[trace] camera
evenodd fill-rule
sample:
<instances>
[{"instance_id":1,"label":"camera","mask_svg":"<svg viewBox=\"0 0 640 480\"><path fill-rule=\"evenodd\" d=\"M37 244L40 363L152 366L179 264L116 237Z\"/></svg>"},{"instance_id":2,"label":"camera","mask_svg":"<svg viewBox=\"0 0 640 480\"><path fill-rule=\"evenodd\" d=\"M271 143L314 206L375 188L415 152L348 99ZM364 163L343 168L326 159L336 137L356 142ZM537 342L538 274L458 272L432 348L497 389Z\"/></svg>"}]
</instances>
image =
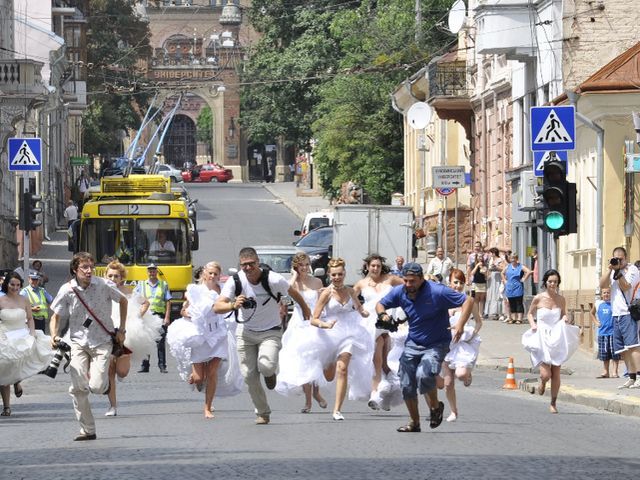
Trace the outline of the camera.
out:
<instances>
[{"instance_id":1,"label":"camera","mask_svg":"<svg viewBox=\"0 0 640 480\"><path fill-rule=\"evenodd\" d=\"M55 378L57 374L60 364L63 358L66 358L66 363L64 367L65 369L70 362L70 354L71 346L62 340L58 340L54 345L56 351L52 360L49 365L42 373L47 376L51 378Z\"/></svg>"},{"instance_id":2,"label":"camera","mask_svg":"<svg viewBox=\"0 0 640 480\"><path fill-rule=\"evenodd\" d=\"M253 309L257 308L257 303L255 298L250 297L245 299L242 303L242 308L249 309Z\"/></svg>"},{"instance_id":3,"label":"camera","mask_svg":"<svg viewBox=\"0 0 640 480\"><path fill-rule=\"evenodd\" d=\"M619 258L614 257L610 259L610 265L614 266L618 266L620 262Z\"/></svg>"},{"instance_id":4,"label":"camera","mask_svg":"<svg viewBox=\"0 0 640 480\"><path fill-rule=\"evenodd\" d=\"M390 332L395 332L398 330L398 326L406 321L406 319L400 320L395 318L391 316L389 321L385 321L381 319L381 315L376 322L375 327L381 329L387 330Z\"/></svg>"}]
</instances>

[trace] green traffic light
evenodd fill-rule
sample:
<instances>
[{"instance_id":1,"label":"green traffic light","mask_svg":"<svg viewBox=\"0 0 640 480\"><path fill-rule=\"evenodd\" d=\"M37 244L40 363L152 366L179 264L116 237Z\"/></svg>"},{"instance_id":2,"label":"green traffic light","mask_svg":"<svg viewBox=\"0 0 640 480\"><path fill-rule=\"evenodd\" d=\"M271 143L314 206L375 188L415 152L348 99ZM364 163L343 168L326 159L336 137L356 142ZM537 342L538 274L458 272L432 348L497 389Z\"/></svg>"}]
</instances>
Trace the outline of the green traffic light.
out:
<instances>
[{"instance_id":1,"label":"green traffic light","mask_svg":"<svg viewBox=\"0 0 640 480\"><path fill-rule=\"evenodd\" d=\"M558 230L564 226L565 220L564 216L560 212L552 211L546 215L544 220L547 227L551 230Z\"/></svg>"}]
</instances>

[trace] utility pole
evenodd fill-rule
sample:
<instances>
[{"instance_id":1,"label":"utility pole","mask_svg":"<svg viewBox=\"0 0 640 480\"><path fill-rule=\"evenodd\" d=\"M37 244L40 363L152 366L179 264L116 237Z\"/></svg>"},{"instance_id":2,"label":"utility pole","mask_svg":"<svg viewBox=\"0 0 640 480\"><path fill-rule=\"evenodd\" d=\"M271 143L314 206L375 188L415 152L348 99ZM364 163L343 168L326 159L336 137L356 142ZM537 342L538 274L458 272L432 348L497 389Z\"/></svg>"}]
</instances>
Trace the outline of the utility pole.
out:
<instances>
[{"instance_id":1,"label":"utility pole","mask_svg":"<svg viewBox=\"0 0 640 480\"><path fill-rule=\"evenodd\" d=\"M415 0L415 20L416 24L415 33L415 41L417 45L420 45L422 41L422 25L421 4L421 0Z\"/></svg>"}]
</instances>

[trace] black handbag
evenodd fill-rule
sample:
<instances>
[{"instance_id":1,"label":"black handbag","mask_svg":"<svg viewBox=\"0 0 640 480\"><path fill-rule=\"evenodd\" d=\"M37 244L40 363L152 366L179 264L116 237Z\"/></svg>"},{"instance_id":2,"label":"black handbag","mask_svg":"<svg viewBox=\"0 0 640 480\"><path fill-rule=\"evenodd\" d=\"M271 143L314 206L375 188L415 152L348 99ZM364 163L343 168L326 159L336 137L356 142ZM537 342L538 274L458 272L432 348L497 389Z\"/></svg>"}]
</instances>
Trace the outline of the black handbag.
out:
<instances>
[{"instance_id":1,"label":"black handbag","mask_svg":"<svg viewBox=\"0 0 640 480\"><path fill-rule=\"evenodd\" d=\"M631 297L632 301L629 303L626 298L626 295L623 295L627 304L630 315L636 322L640 321L640 299L635 298L640 283L638 283L634 289Z\"/></svg>"}]
</instances>

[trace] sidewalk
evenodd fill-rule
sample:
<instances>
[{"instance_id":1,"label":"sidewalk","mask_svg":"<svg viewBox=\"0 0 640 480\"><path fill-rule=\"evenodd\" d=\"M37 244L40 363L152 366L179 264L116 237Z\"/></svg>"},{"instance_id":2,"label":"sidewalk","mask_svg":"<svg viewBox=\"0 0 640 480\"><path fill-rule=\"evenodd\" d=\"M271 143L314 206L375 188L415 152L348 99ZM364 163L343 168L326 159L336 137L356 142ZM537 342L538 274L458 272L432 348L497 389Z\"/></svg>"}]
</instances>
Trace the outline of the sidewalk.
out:
<instances>
[{"instance_id":1,"label":"sidewalk","mask_svg":"<svg viewBox=\"0 0 640 480\"><path fill-rule=\"evenodd\" d=\"M579 349L562 368L562 385L558 401L579 404L625 415L640 416L640 389L630 390L617 390L618 386L625 382L626 378L595 379L602 372L602 363L585 350ZM495 321L485 321L480 333L483 343L477 365L478 368L506 370L509 358L513 356L516 369L516 378L522 391L531 392L537 383L537 372L532 372L529 355L521 345L521 336L528 329L528 325L510 325ZM265 188L269 191L302 220L307 213L331 207L329 201L319 196L297 195L295 183L282 183L266 184ZM426 264L425 251L419 251L418 263ZM624 373L624 365L621 361L619 374ZM545 395L549 396L549 386Z\"/></svg>"}]
</instances>

